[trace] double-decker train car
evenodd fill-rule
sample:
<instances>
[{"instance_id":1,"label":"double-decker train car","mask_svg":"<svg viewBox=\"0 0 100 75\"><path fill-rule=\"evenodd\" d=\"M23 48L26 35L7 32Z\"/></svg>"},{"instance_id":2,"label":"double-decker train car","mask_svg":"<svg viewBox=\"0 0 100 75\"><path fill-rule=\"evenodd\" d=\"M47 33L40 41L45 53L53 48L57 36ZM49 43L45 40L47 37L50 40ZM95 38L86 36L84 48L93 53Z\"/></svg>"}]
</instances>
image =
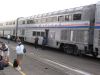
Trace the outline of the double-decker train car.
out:
<instances>
[{"instance_id":1,"label":"double-decker train car","mask_svg":"<svg viewBox=\"0 0 100 75\"><path fill-rule=\"evenodd\" d=\"M95 22L94 33L94 37L93 48L95 49L92 49L96 51L95 55L96 55L100 54L100 3L99 1L96 5L95 18Z\"/></svg>"},{"instance_id":2,"label":"double-decker train car","mask_svg":"<svg viewBox=\"0 0 100 75\"><path fill-rule=\"evenodd\" d=\"M71 54L77 55L84 54L88 54L92 55L96 57L100 54L100 49L99 51L100 43L99 44L100 36L100 32L99 27L100 13L99 15L100 7L98 2L97 4L93 4L85 6L74 8L58 11L48 13L37 15L31 17L23 18L17 18L17 20L10 22L12 23L8 22L2 24L1 22L0 27L0 34L3 38L4 37L8 34L10 34L12 38L13 39L17 37L18 36L22 41L31 42L29 43L34 43L34 40L38 35L39 41L38 40L39 45L42 45L43 38L45 35L46 39L46 46L55 48L59 48L60 50L64 50L66 53ZM4 26L1 26L2 25Z\"/></svg>"},{"instance_id":3,"label":"double-decker train car","mask_svg":"<svg viewBox=\"0 0 100 75\"><path fill-rule=\"evenodd\" d=\"M13 21L9 21L1 23L0 26L0 37L7 38L7 35L10 34L13 38L15 35L15 31L16 27L14 19Z\"/></svg>"}]
</instances>

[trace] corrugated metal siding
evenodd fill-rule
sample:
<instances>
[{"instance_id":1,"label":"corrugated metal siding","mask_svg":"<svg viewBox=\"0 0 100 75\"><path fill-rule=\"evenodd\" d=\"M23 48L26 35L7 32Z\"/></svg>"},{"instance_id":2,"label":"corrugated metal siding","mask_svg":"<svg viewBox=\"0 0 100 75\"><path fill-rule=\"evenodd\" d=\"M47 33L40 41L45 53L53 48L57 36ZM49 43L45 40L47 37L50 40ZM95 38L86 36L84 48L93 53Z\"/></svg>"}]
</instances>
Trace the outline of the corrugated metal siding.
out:
<instances>
[{"instance_id":1,"label":"corrugated metal siding","mask_svg":"<svg viewBox=\"0 0 100 75\"><path fill-rule=\"evenodd\" d=\"M99 31L98 42L98 46L100 46L100 29Z\"/></svg>"},{"instance_id":2,"label":"corrugated metal siding","mask_svg":"<svg viewBox=\"0 0 100 75\"><path fill-rule=\"evenodd\" d=\"M73 32L73 41L78 42L84 42L84 31L80 30L77 30Z\"/></svg>"},{"instance_id":3,"label":"corrugated metal siding","mask_svg":"<svg viewBox=\"0 0 100 75\"><path fill-rule=\"evenodd\" d=\"M61 40L70 40L71 30L62 30L61 33Z\"/></svg>"}]
</instances>

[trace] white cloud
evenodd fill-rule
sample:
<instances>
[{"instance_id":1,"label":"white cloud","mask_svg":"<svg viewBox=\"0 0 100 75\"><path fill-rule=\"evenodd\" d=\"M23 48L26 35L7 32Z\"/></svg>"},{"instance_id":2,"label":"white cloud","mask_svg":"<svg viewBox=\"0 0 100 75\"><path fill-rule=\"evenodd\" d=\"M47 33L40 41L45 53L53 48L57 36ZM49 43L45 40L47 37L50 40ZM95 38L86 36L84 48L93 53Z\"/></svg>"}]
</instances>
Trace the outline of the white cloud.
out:
<instances>
[{"instance_id":1,"label":"white cloud","mask_svg":"<svg viewBox=\"0 0 100 75\"><path fill-rule=\"evenodd\" d=\"M44 13L51 12L59 10L63 10L64 9L77 7L86 5L93 4L99 1L100 0L68 0L70 1L66 0L1 0L0 3L0 21L4 21L12 19L16 19L18 17L26 17L30 16Z\"/></svg>"}]
</instances>

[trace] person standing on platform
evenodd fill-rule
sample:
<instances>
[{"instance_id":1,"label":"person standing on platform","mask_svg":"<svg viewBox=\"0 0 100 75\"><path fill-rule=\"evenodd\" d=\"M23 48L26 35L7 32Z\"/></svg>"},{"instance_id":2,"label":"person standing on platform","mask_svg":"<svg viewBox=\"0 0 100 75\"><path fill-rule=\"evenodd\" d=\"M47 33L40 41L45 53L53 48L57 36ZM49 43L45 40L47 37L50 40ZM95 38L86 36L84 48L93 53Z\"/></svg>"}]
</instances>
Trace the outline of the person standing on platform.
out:
<instances>
[{"instance_id":1,"label":"person standing on platform","mask_svg":"<svg viewBox=\"0 0 100 75\"><path fill-rule=\"evenodd\" d=\"M44 35L42 43L42 49L44 49L44 48L47 43L47 39Z\"/></svg>"},{"instance_id":2,"label":"person standing on platform","mask_svg":"<svg viewBox=\"0 0 100 75\"><path fill-rule=\"evenodd\" d=\"M10 41L10 34L7 35L8 45Z\"/></svg>"},{"instance_id":3,"label":"person standing on platform","mask_svg":"<svg viewBox=\"0 0 100 75\"><path fill-rule=\"evenodd\" d=\"M3 60L6 66L7 65L9 64L9 56L10 54L9 49L7 44L2 42L1 45L2 43L0 50L1 48L2 53L1 55L3 58Z\"/></svg>"},{"instance_id":4,"label":"person standing on platform","mask_svg":"<svg viewBox=\"0 0 100 75\"><path fill-rule=\"evenodd\" d=\"M16 51L17 57L18 67L16 67L20 70L21 70L21 66L23 57L24 51L24 45L20 42L18 42L18 45L16 47Z\"/></svg>"},{"instance_id":5,"label":"person standing on platform","mask_svg":"<svg viewBox=\"0 0 100 75\"><path fill-rule=\"evenodd\" d=\"M34 46L35 46L35 50L38 46L38 39L39 41L38 35L35 39Z\"/></svg>"}]
</instances>

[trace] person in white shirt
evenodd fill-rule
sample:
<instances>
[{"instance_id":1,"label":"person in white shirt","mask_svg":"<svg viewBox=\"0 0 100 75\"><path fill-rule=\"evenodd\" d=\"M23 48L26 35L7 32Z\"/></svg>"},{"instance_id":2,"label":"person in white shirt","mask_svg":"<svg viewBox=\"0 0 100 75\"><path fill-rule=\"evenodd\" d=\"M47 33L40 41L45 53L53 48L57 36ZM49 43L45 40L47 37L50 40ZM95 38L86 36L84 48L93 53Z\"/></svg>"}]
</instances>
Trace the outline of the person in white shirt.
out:
<instances>
[{"instance_id":1,"label":"person in white shirt","mask_svg":"<svg viewBox=\"0 0 100 75\"><path fill-rule=\"evenodd\" d=\"M7 36L8 44L10 40L10 34L8 34Z\"/></svg>"},{"instance_id":2,"label":"person in white shirt","mask_svg":"<svg viewBox=\"0 0 100 75\"><path fill-rule=\"evenodd\" d=\"M23 52L24 48L24 45L20 42L18 42L18 45L16 47L16 51L18 64L19 66L18 67L20 69L22 68L20 67L19 67L20 65L21 67L21 63L23 58L24 50Z\"/></svg>"}]
</instances>

